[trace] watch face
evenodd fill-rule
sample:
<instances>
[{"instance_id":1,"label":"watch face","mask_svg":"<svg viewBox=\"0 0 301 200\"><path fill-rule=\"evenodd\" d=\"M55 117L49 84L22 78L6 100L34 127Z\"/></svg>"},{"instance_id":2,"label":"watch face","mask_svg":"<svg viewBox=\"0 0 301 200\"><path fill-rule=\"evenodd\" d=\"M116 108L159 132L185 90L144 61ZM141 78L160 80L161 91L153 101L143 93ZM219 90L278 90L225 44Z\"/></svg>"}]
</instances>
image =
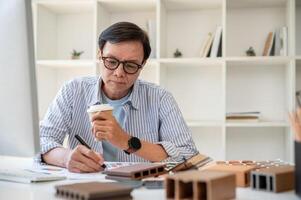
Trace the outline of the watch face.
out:
<instances>
[{"instance_id":1,"label":"watch face","mask_svg":"<svg viewBox=\"0 0 301 200\"><path fill-rule=\"evenodd\" d=\"M130 140L130 147L136 150L139 150L141 147L141 143L139 139L135 137L132 137Z\"/></svg>"}]
</instances>

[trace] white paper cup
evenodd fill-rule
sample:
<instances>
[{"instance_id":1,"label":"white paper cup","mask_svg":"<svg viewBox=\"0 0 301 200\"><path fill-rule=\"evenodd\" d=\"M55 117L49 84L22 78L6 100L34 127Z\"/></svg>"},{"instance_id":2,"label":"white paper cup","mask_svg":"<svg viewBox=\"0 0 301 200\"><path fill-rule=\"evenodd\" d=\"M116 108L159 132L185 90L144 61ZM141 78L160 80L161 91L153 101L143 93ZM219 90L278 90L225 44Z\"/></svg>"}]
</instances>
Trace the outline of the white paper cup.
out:
<instances>
[{"instance_id":1,"label":"white paper cup","mask_svg":"<svg viewBox=\"0 0 301 200\"><path fill-rule=\"evenodd\" d=\"M108 104L100 104L98 105L94 105L88 108L90 109L87 110L89 117L90 121L92 124L92 119L93 115L99 112L109 112L112 116L113 114L113 110L114 108ZM94 140L96 141L100 141L96 138Z\"/></svg>"},{"instance_id":2,"label":"white paper cup","mask_svg":"<svg viewBox=\"0 0 301 200\"><path fill-rule=\"evenodd\" d=\"M113 114L113 110L114 108L108 104L101 104L99 105L94 105L90 107L87 111L88 112L90 121L92 121L92 119L93 115L97 113L98 112L108 112L112 115Z\"/></svg>"}]
</instances>

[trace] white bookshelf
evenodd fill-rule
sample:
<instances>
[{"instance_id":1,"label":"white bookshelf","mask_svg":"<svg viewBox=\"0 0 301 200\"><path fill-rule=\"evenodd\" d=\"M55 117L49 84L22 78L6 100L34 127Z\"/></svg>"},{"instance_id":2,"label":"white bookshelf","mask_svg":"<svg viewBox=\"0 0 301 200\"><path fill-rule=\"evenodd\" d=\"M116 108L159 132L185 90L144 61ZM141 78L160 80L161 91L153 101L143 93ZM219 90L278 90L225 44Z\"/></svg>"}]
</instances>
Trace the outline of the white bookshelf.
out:
<instances>
[{"instance_id":1,"label":"white bookshelf","mask_svg":"<svg viewBox=\"0 0 301 200\"><path fill-rule=\"evenodd\" d=\"M142 0L37 0L33 3L35 30L40 116L42 118L48 106L63 82L76 76L99 74L97 55L97 42L99 34L110 24L120 21L129 21L137 24L147 31L147 23L151 21L156 23L156 41L151 45L155 53L148 62L142 72L140 78L160 85L168 89L175 97L190 128L199 151L209 155L215 159L262 159L266 160L279 158L288 161L293 161L293 137L288 121L287 113L295 108L295 91L301 89L301 0ZM288 29L288 56L281 56L263 57L262 53L268 33L285 25ZM222 57L214 58L200 58L201 47L209 32L214 33L218 25L223 27L222 41ZM226 112L240 112L242 111L261 111L261 118L260 122L231 122L225 121ZM84 52L80 60L70 60L70 54L73 48ZM257 57L245 57L245 51L251 46L255 49ZM182 58L174 58L173 54L177 48L182 52Z\"/></svg>"}]
</instances>

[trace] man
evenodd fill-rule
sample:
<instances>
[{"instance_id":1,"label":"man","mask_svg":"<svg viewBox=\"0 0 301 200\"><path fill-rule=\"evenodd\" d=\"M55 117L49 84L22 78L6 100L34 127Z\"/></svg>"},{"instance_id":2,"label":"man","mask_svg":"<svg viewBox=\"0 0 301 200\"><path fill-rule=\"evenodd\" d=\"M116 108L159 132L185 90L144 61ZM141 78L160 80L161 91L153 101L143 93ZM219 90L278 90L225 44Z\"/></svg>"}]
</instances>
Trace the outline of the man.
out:
<instances>
[{"instance_id":1,"label":"man","mask_svg":"<svg viewBox=\"0 0 301 200\"><path fill-rule=\"evenodd\" d=\"M101 166L104 161L150 162L171 161L180 161L193 155L197 152L189 130L175 101L171 94L158 86L137 79L149 56L151 50L148 37L144 31L134 24L126 22L121 22L112 25L101 33L99 40L99 55L101 71L101 77L86 77L74 79L63 86L49 108L40 128L41 148L42 159L47 163L65 167L72 172L94 172L102 170ZM104 112L100 112L94 115L91 123L86 112L90 105L108 103L114 107L113 116ZM77 133L91 146L91 150L81 144L74 138ZM62 144L67 134L69 149L63 148Z\"/></svg>"}]
</instances>

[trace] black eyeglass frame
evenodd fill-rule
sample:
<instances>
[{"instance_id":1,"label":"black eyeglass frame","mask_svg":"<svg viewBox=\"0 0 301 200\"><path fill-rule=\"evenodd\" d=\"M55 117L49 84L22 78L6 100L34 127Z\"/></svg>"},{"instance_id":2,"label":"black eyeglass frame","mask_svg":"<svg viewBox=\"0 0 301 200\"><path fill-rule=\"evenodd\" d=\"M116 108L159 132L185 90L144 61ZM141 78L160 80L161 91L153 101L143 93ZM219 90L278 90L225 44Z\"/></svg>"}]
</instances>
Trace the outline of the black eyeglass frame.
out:
<instances>
[{"instance_id":1,"label":"black eyeglass frame","mask_svg":"<svg viewBox=\"0 0 301 200\"><path fill-rule=\"evenodd\" d=\"M124 72L126 72L128 74L133 74L137 73L139 69L143 67L142 63L141 65L130 61L121 61L115 58L111 57L106 57L102 56L101 58L103 62L105 67L110 70L114 70L118 68L121 63L124 65L122 65L123 67ZM117 61L118 64L115 66L117 67L111 68L107 66L106 66L105 62L106 64L105 60L107 59L112 59L116 61ZM137 66L137 70L134 72L129 72L127 71L125 66L128 62L129 63L133 64Z\"/></svg>"}]
</instances>

